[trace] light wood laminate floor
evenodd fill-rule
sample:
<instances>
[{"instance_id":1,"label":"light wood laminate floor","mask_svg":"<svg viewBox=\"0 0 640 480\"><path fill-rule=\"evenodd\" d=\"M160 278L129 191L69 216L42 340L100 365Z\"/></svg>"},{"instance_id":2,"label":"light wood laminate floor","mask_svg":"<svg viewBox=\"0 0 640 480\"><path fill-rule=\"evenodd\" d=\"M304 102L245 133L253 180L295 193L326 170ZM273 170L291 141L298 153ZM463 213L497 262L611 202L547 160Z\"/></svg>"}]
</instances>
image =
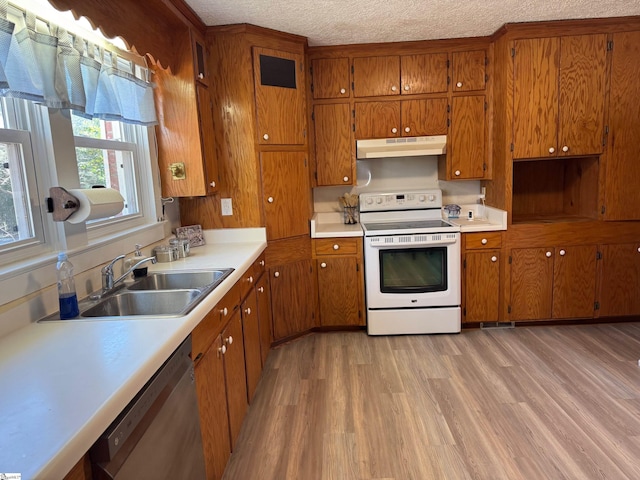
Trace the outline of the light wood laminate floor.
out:
<instances>
[{"instance_id":1,"label":"light wood laminate floor","mask_svg":"<svg viewBox=\"0 0 640 480\"><path fill-rule=\"evenodd\" d=\"M640 479L640 323L608 325L557 326L465 331L458 335L441 335L370 337L362 332L313 334L272 350L237 444L225 472L224 480L291 480L524 479Z\"/></svg>"}]
</instances>

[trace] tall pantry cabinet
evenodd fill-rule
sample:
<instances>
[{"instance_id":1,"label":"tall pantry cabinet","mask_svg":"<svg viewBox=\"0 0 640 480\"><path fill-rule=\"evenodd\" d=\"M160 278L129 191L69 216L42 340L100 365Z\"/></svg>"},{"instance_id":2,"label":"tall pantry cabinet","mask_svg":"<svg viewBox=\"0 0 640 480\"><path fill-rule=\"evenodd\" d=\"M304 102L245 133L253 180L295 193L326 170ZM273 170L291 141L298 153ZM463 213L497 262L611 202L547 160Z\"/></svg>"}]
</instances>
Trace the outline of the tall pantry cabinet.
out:
<instances>
[{"instance_id":1,"label":"tall pantry cabinet","mask_svg":"<svg viewBox=\"0 0 640 480\"><path fill-rule=\"evenodd\" d=\"M303 246L309 242L309 221L312 210L308 145L305 38L247 25L208 28L206 38L211 58L209 67L213 96L216 145L221 175L220 198L211 199L185 199L181 204L182 223L200 223L205 228L266 227L268 244L266 255L266 268L269 273L275 341L300 332L288 327L293 322L309 329L315 318L316 300L307 288L314 287L314 270L310 249ZM232 215L222 215L220 199L231 198Z\"/></svg>"}]
</instances>

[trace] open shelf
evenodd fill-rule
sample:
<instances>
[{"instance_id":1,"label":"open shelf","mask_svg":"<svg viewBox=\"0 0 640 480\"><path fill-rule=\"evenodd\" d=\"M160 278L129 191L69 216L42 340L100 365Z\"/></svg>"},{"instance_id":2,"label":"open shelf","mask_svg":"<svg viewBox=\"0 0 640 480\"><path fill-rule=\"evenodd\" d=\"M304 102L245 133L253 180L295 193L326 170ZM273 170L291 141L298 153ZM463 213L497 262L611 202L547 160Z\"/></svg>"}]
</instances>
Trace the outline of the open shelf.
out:
<instances>
[{"instance_id":1,"label":"open shelf","mask_svg":"<svg viewBox=\"0 0 640 480\"><path fill-rule=\"evenodd\" d=\"M599 162L598 157L582 157L580 158L561 158L513 162L512 223L548 223L597 220Z\"/></svg>"}]
</instances>

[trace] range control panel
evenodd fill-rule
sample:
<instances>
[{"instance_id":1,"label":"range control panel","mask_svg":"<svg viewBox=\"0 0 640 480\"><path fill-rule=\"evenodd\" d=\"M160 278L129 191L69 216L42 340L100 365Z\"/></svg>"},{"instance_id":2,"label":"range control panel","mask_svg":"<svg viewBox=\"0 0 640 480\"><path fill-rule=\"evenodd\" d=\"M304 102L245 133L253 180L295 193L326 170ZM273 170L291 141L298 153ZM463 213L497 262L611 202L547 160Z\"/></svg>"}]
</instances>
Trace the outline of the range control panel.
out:
<instances>
[{"instance_id":1,"label":"range control panel","mask_svg":"<svg viewBox=\"0 0 640 480\"><path fill-rule=\"evenodd\" d=\"M426 189L424 190L414 190L405 192L365 193L360 193L360 212L391 211L442 208L442 193L440 189Z\"/></svg>"}]
</instances>

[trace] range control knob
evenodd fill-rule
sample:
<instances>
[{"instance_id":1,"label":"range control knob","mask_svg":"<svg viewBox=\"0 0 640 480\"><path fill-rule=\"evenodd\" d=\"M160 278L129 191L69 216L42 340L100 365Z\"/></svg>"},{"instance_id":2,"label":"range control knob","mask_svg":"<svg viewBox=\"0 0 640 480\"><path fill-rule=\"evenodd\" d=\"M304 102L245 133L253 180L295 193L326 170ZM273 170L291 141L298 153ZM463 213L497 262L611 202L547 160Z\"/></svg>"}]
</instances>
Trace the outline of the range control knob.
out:
<instances>
[{"instance_id":1,"label":"range control knob","mask_svg":"<svg viewBox=\"0 0 640 480\"><path fill-rule=\"evenodd\" d=\"M436 198L436 196L432 194L428 196L428 201L430 202L434 202Z\"/></svg>"},{"instance_id":2,"label":"range control knob","mask_svg":"<svg viewBox=\"0 0 640 480\"><path fill-rule=\"evenodd\" d=\"M382 204L383 201L382 197L377 197L376 199L376 203L378 204Z\"/></svg>"},{"instance_id":3,"label":"range control knob","mask_svg":"<svg viewBox=\"0 0 640 480\"><path fill-rule=\"evenodd\" d=\"M418 197L418 201L422 203L422 201L423 203L426 199L425 195L421 195Z\"/></svg>"},{"instance_id":4,"label":"range control knob","mask_svg":"<svg viewBox=\"0 0 640 480\"><path fill-rule=\"evenodd\" d=\"M365 201L366 204L369 205L373 204L373 199L371 197L367 197Z\"/></svg>"}]
</instances>

